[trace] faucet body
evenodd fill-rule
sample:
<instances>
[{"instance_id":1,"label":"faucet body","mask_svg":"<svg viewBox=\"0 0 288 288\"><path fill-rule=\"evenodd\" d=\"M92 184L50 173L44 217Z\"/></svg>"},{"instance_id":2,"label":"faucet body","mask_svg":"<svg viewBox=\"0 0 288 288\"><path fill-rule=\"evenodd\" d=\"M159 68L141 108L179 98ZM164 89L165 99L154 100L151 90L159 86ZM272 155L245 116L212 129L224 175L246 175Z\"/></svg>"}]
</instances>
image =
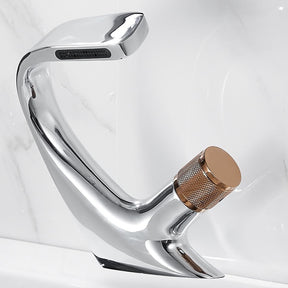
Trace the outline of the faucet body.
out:
<instances>
[{"instance_id":1,"label":"faucet body","mask_svg":"<svg viewBox=\"0 0 288 288\"><path fill-rule=\"evenodd\" d=\"M117 254L114 258L104 259L105 251L98 251L96 242L93 252L102 266L107 268L153 274L186 277L213 278L223 277L223 274L211 265L191 248L185 232L187 228L199 213L183 204L175 190L175 185L173 181L155 196L150 199L140 201L129 196L116 184L90 156L66 123L56 102L49 70L49 62L61 61L98 60L116 60L125 58L136 50L141 44L147 35L148 29L143 13L125 13L99 17L83 19L65 23L54 30L28 53L22 59L17 70L17 88L20 102L27 121L43 158L52 177L61 195L76 218L87 228L92 231L99 237L99 241L105 241L109 248L109 255L115 251L121 251L123 255L129 255L132 260L128 261Z\"/></svg>"}]
</instances>

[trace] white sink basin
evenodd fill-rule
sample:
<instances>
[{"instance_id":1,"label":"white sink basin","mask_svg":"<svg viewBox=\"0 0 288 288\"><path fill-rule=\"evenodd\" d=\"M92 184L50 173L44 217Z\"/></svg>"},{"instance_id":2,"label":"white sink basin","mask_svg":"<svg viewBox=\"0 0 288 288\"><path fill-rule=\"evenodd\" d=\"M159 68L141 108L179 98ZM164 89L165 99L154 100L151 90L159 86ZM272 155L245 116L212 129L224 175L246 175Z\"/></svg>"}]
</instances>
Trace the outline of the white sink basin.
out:
<instances>
[{"instance_id":1,"label":"white sink basin","mask_svg":"<svg viewBox=\"0 0 288 288\"><path fill-rule=\"evenodd\" d=\"M140 274L115 271L102 268L96 261L93 254L82 251L37 244L0 238L0 281L1 287L10 288L37 288L41 287L46 288L64 288L73 287L90 288L95 287L104 288L117 287L121 288L130 287L137 282L137 287L141 288L150 287L152 282L154 287L164 287L172 288L178 286L185 288L191 287L208 288L212 287L231 288L245 287L250 288L265 287L270 288L287 287L287 285L279 284L266 281L254 280L246 278L232 276L228 275L222 279L210 280L169 277L155 276Z\"/></svg>"}]
</instances>

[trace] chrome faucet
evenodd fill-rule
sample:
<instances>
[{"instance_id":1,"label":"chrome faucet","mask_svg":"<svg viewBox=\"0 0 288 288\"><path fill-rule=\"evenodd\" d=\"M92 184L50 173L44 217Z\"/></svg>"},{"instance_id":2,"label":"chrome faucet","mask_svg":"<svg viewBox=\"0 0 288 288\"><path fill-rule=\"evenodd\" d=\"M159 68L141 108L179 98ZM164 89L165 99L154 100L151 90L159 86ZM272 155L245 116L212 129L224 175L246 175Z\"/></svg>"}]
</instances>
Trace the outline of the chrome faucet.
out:
<instances>
[{"instance_id":1,"label":"chrome faucet","mask_svg":"<svg viewBox=\"0 0 288 288\"><path fill-rule=\"evenodd\" d=\"M143 13L124 13L77 20L62 24L51 32L22 58L17 71L17 88L20 101L27 121L43 158L58 189L71 211L80 222L98 236L100 241L106 242L108 248L104 251L99 250L96 243L93 252L100 264L105 268L144 273L185 277L216 278L225 276L193 250L190 245L186 235L187 228L201 212L214 206L239 185L241 178L239 168L230 155L218 147L208 147L180 170L170 184L151 199L140 201L129 196L96 164L66 123L55 100L47 63L57 61L102 60L115 60L124 59L138 49L148 33L148 27ZM105 258L106 251L110 256Z\"/></svg>"}]
</instances>

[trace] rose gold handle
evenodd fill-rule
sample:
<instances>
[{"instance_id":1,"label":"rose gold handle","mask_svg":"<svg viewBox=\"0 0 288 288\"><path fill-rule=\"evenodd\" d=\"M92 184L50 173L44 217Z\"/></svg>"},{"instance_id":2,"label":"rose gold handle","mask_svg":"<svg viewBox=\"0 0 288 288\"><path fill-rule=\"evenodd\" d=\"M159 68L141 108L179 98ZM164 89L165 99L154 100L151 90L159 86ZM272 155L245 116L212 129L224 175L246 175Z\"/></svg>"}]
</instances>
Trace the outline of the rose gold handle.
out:
<instances>
[{"instance_id":1,"label":"rose gold handle","mask_svg":"<svg viewBox=\"0 0 288 288\"><path fill-rule=\"evenodd\" d=\"M231 156L222 149L214 146L211 146L203 151L183 167L178 173L175 178L174 185L176 192L183 203L191 209L198 212L204 209L209 209L215 206L220 201L233 191L241 182L241 175L239 167Z\"/></svg>"}]
</instances>

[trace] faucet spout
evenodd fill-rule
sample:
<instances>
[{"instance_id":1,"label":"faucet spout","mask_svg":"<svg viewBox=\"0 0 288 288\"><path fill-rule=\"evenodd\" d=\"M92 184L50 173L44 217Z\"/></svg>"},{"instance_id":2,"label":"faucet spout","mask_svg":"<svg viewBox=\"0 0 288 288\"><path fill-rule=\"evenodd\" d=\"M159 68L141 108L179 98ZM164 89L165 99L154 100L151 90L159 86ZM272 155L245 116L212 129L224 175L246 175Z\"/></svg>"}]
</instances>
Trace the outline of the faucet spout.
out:
<instances>
[{"instance_id":1,"label":"faucet spout","mask_svg":"<svg viewBox=\"0 0 288 288\"><path fill-rule=\"evenodd\" d=\"M125 58L138 49L148 33L147 23L142 13L124 13L77 20L63 24L49 34L27 54L23 58L19 65L16 79L19 98L22 108L41 154L58 189L66 203L78 221L98 236L100 241L107 243L110 251L121 251L118 256L106 258L103 251L98 250L96 244L93 252L101 265L106 268L145 273L185 277L214 278L223 277L223 274L211 265L191 248L185 232L199 212L212 207L233 190L240 182L240 172L237 165L231 157L221 149L216 147L209 147L180 170L174 180L155 196L146 200L137 200L125 193L103 170L91 157L73 133L64 119L55 99L48 62L87 60L115 60ZM119 255L130 255L130 261ZM218 168L219 157L223 163ZM231 177L226 177L227 172Z\"/></svg>"}]
</instances>

